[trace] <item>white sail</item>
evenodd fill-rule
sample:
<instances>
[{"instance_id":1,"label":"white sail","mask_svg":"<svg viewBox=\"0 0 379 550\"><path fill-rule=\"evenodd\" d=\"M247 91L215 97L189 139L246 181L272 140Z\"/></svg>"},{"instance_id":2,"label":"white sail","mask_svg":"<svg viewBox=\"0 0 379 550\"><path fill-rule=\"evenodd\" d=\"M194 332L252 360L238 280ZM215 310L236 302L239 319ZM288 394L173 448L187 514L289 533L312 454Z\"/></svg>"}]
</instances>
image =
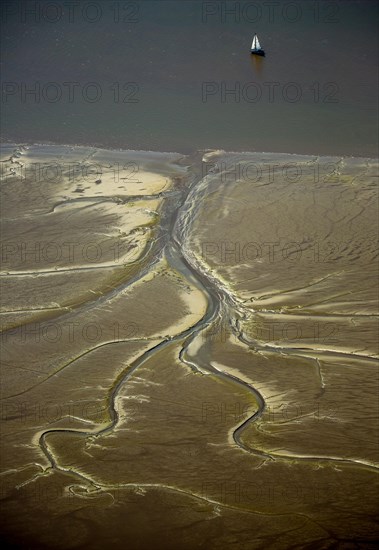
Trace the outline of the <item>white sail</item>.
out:
<instances>
[{"instance_id":1,"label":"white sail","mask_svg":"<svg viewBox=\"0 0 379 550\"><path fill-rule=\"evenodd\" d=\"M261 48L257 35L254 35L253 41L252 44L252 50L257 50L261 49Z\"/></svg>"}]
</instances>

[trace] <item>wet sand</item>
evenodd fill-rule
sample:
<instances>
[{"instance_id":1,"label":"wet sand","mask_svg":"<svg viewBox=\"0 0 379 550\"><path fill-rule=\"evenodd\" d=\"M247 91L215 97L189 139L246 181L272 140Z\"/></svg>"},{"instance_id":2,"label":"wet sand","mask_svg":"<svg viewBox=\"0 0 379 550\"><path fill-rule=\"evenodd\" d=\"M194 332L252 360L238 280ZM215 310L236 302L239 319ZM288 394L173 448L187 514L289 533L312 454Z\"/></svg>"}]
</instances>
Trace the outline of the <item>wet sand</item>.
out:
<instances>
[{"instance_id":1,"label":"wet sand","mask_svg":"<svg viewBox=\"0 0 379 550\"><path fill-rule=\"evenodd\" d=\"M376 529L378 449L377 244L378 225L377 162L371 159L209 151L188 156L172 153L97 150L87 147L9 145L2 148L2 423L2 463L1 482L3 530L14 547L100 549L105 548L260 549L374 547Z\"/></svg>"}]
</instances>

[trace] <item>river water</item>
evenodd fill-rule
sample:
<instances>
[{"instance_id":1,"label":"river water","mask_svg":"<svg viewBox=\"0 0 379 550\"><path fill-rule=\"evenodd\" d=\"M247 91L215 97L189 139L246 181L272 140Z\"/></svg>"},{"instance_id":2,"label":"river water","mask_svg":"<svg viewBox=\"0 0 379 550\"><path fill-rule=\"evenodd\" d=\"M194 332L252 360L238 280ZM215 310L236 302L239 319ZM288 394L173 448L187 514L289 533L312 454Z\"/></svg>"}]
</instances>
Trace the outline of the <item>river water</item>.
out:
<instances>
[{"instance_id":1,"label":"river water","mask_svg":"<svg viewBox=\"0 0 379 550\"><path fill-rule=\"evenodd\" d=\"M377 156L377 146L377 3L370 1L344 1L246 2L148 0L136 2L93 2L70 8L63 2L20 2L3 2L2 35L3 122L2 137L15 142L50 142L145 150L191 152L204 148L238 151L270 151L308 154ZM255 31L267 53L264 59L251 57L249 48Z\"/></svg>"}]
</instances>

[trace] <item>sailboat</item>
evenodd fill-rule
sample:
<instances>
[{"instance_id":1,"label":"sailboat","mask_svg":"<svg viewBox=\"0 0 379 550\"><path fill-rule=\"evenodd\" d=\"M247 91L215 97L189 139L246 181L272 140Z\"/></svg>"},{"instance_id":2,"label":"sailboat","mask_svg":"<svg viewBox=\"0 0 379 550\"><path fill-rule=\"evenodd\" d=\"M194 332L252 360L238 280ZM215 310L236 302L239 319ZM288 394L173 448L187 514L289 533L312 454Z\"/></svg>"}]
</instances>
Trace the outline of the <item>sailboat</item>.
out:
<instances>
[{"instance_id":1,"label":"sailboat","mask_svg":"<svg viewBox=\"0 0 379 550\"><path fill-rule=\"evenodd\" d=\"M254 36L252 43L251 49L251 53L254 54L262 56L265 56L265 52L264 51L261 47L256 33Z\"/></svg>"}]
</instances>

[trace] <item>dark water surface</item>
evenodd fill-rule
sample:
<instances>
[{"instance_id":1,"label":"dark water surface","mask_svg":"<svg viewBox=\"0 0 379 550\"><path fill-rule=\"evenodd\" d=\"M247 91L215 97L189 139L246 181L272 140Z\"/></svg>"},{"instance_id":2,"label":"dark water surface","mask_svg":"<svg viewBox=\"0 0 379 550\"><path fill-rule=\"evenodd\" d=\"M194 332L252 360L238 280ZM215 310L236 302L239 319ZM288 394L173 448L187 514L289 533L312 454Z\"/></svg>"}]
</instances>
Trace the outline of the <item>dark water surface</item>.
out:
<instances>
[{"instance_id":1,"label":"dark water surface","mask_svg":"<svg viewBox=\"0 0 379 550\"><path fill-rule=\"evenodd\" d=\"M2 18L3 140L85 144L128 149L174 150L187 153L200 148L373 156L377 155L377 38L376 33L377 3L372 1L324 2L303 1L287 2L245 2L158 1L130 2L80 2L70 9L65 2L4 2ZM258 34L267 54L264 59L251 57L249 50L254 31ZM34 88L35 94L25 93Z\"/></svg>"}]
</instances>

